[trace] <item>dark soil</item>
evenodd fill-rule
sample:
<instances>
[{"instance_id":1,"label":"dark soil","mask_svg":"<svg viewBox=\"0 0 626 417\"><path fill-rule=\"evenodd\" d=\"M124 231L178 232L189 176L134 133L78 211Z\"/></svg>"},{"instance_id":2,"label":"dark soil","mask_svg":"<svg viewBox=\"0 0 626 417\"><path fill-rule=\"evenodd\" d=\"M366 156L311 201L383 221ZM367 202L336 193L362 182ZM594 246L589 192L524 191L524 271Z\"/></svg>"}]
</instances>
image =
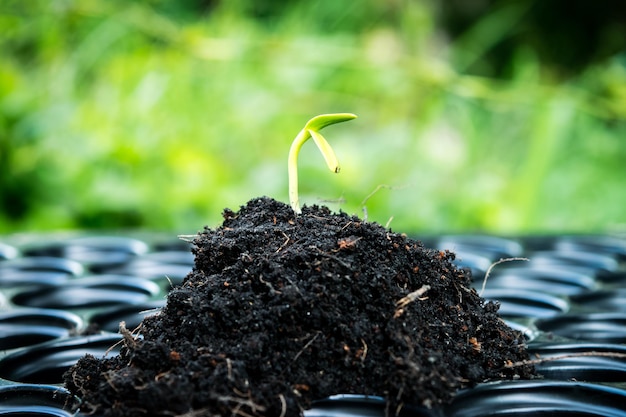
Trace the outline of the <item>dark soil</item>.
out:
<instances>
[{"instance_id":1,"label":"dark soil","mask_svg":"<svg viewBox=\"0 0 626 417\"><path fill-rule=\"evenodd\" d=\"M454 253L423 248L422 244L377 225L343 214L333 214L325 207L305 207L297 218L289 206L265 197L251 200L238 213L225 209L223 225L215 230L207 228L194 239L195 266L182 285L169 293L166 307L160 313L145 319L136 338L127 333L120 356L104 359L86 356L65 375L66 386L83 400L81 411L110 416L178 415L201 416L298 416L314 401L340 392L383 396L389 401L388 413L393 416L406 404L432 406L449 401L458 389L487 380L534 377L532 366L505 367L509 364L528 359L522 335L507 327L497 314L498 305L482 300L470 286L470 274L453 266Z\"/></svg>"}]
</instances>

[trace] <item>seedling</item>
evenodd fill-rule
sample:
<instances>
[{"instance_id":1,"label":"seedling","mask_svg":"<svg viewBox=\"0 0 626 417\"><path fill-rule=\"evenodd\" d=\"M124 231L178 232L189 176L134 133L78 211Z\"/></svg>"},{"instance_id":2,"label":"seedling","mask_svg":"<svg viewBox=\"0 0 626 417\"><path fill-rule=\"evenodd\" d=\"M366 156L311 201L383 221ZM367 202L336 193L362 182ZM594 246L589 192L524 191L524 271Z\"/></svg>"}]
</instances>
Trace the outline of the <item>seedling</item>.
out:
<instances>
[{"instance_id":1,"label":"seedling","mask_svg":"<svg viewBox=\"0 0 626 417\"><path fill-rule=\"evenodd\" d=\"M295 213L300 214L301 212L298 195L298 184L297 161L299 152L303 144L310 138L312 138L323 156L329 169L337 174L341 170L334 151L323 136L319 133L321 129L327 126L338 123L351 120L358 116L348 113L337 113L335 114L325 114L319 115L309 120L295 138L290 149L288 159L289 195L290 203Z\"/></svg>"}]
</instances>

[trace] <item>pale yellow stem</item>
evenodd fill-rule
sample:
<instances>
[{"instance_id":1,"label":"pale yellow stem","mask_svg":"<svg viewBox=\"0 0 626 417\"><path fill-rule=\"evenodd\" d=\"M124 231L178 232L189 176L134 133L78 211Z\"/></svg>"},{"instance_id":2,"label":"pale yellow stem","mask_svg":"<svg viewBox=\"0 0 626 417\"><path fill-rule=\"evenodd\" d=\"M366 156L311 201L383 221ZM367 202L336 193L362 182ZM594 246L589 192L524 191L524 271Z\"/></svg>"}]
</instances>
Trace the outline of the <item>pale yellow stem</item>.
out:
<instances>
[{"instance_id":1,"label":"pale yellow stem","mask_svg":"<svg viewBox=\"0 0 626 417\"><path fill-rule=\"evenodd\" d=\"M292 208L297 215L301 213L298 195L298 184L297 161L299 152L302 146L309 138L313 138L316 144L326 161L328 168L335 173L339 173L339 163L333 150L326 140L318 131L329 125L357 118L355 115L348 113L340 113L338 114L326 114L317 116L309 120L305 126L298 134L291 145L288 157L289 197Z\"/></svg>"}]
</instances>

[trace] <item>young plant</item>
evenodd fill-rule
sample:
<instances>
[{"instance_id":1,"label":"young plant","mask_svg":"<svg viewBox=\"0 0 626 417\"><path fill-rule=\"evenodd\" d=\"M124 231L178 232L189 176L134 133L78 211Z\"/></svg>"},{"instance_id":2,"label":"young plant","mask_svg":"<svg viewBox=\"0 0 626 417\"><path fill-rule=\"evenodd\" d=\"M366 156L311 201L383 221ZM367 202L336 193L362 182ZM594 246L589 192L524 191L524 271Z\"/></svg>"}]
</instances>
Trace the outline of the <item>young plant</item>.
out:
<instances>
[{"instance_id":1,"label":"young plant","mask_svg":"<svg viewBox=\"0 0 626 417\"><path fill-rule=\"evenodd\" d=\"M335 114L325 114L319 115L309 120L295 138L289 151L288 162L289 194L290 203L295 213L300 215L301 211L298 196L298 184L297 161L298 155L302 146L309 138L313 138L315 143L324 157L328 167L333 172L338 173L340 169L338 161L332 148L323 136L318 132L322 129L327 126L338 123L351 120L358 116L348 113L337 113Z\"/></svg>"}]
</instances>

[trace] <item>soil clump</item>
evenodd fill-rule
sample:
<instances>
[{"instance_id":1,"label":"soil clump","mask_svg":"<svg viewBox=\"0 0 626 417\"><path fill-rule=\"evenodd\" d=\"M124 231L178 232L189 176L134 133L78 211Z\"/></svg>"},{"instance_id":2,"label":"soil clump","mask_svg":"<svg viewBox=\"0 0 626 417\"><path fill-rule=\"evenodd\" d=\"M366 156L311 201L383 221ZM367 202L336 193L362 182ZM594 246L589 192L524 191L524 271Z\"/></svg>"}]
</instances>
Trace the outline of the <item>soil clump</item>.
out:
<instances>
[{"instance_id":1,"label":"soil clump","mask_svg":"<svg viewBox=\"0 0 626 417\"><path fill-rule=\"evenodd\" d=\"M373 223L319 206L304 207L297 217L288 205L264 197L251 200L237 212L225 209L223 225L214 229L206 228L192 241L196 264L183 283L168 294L166 306L157 314L147 317L133 334L124 329L124 345L118 356L101 359L87 355L65 374L65 387L82 399L81 412L109 416L156 416L160 415L296 417L316 400L335 394L344 393L384 396L391 416L408 404L430 407L449 402L457 390L486 380L534 378L533 366L506 367L510 364L528 359L523 335L509 328L497 314L498 305L481 299L472 287L469 271L454 267L454 253L425 248L421 243Z\"/></svg>"}]
</instances>

